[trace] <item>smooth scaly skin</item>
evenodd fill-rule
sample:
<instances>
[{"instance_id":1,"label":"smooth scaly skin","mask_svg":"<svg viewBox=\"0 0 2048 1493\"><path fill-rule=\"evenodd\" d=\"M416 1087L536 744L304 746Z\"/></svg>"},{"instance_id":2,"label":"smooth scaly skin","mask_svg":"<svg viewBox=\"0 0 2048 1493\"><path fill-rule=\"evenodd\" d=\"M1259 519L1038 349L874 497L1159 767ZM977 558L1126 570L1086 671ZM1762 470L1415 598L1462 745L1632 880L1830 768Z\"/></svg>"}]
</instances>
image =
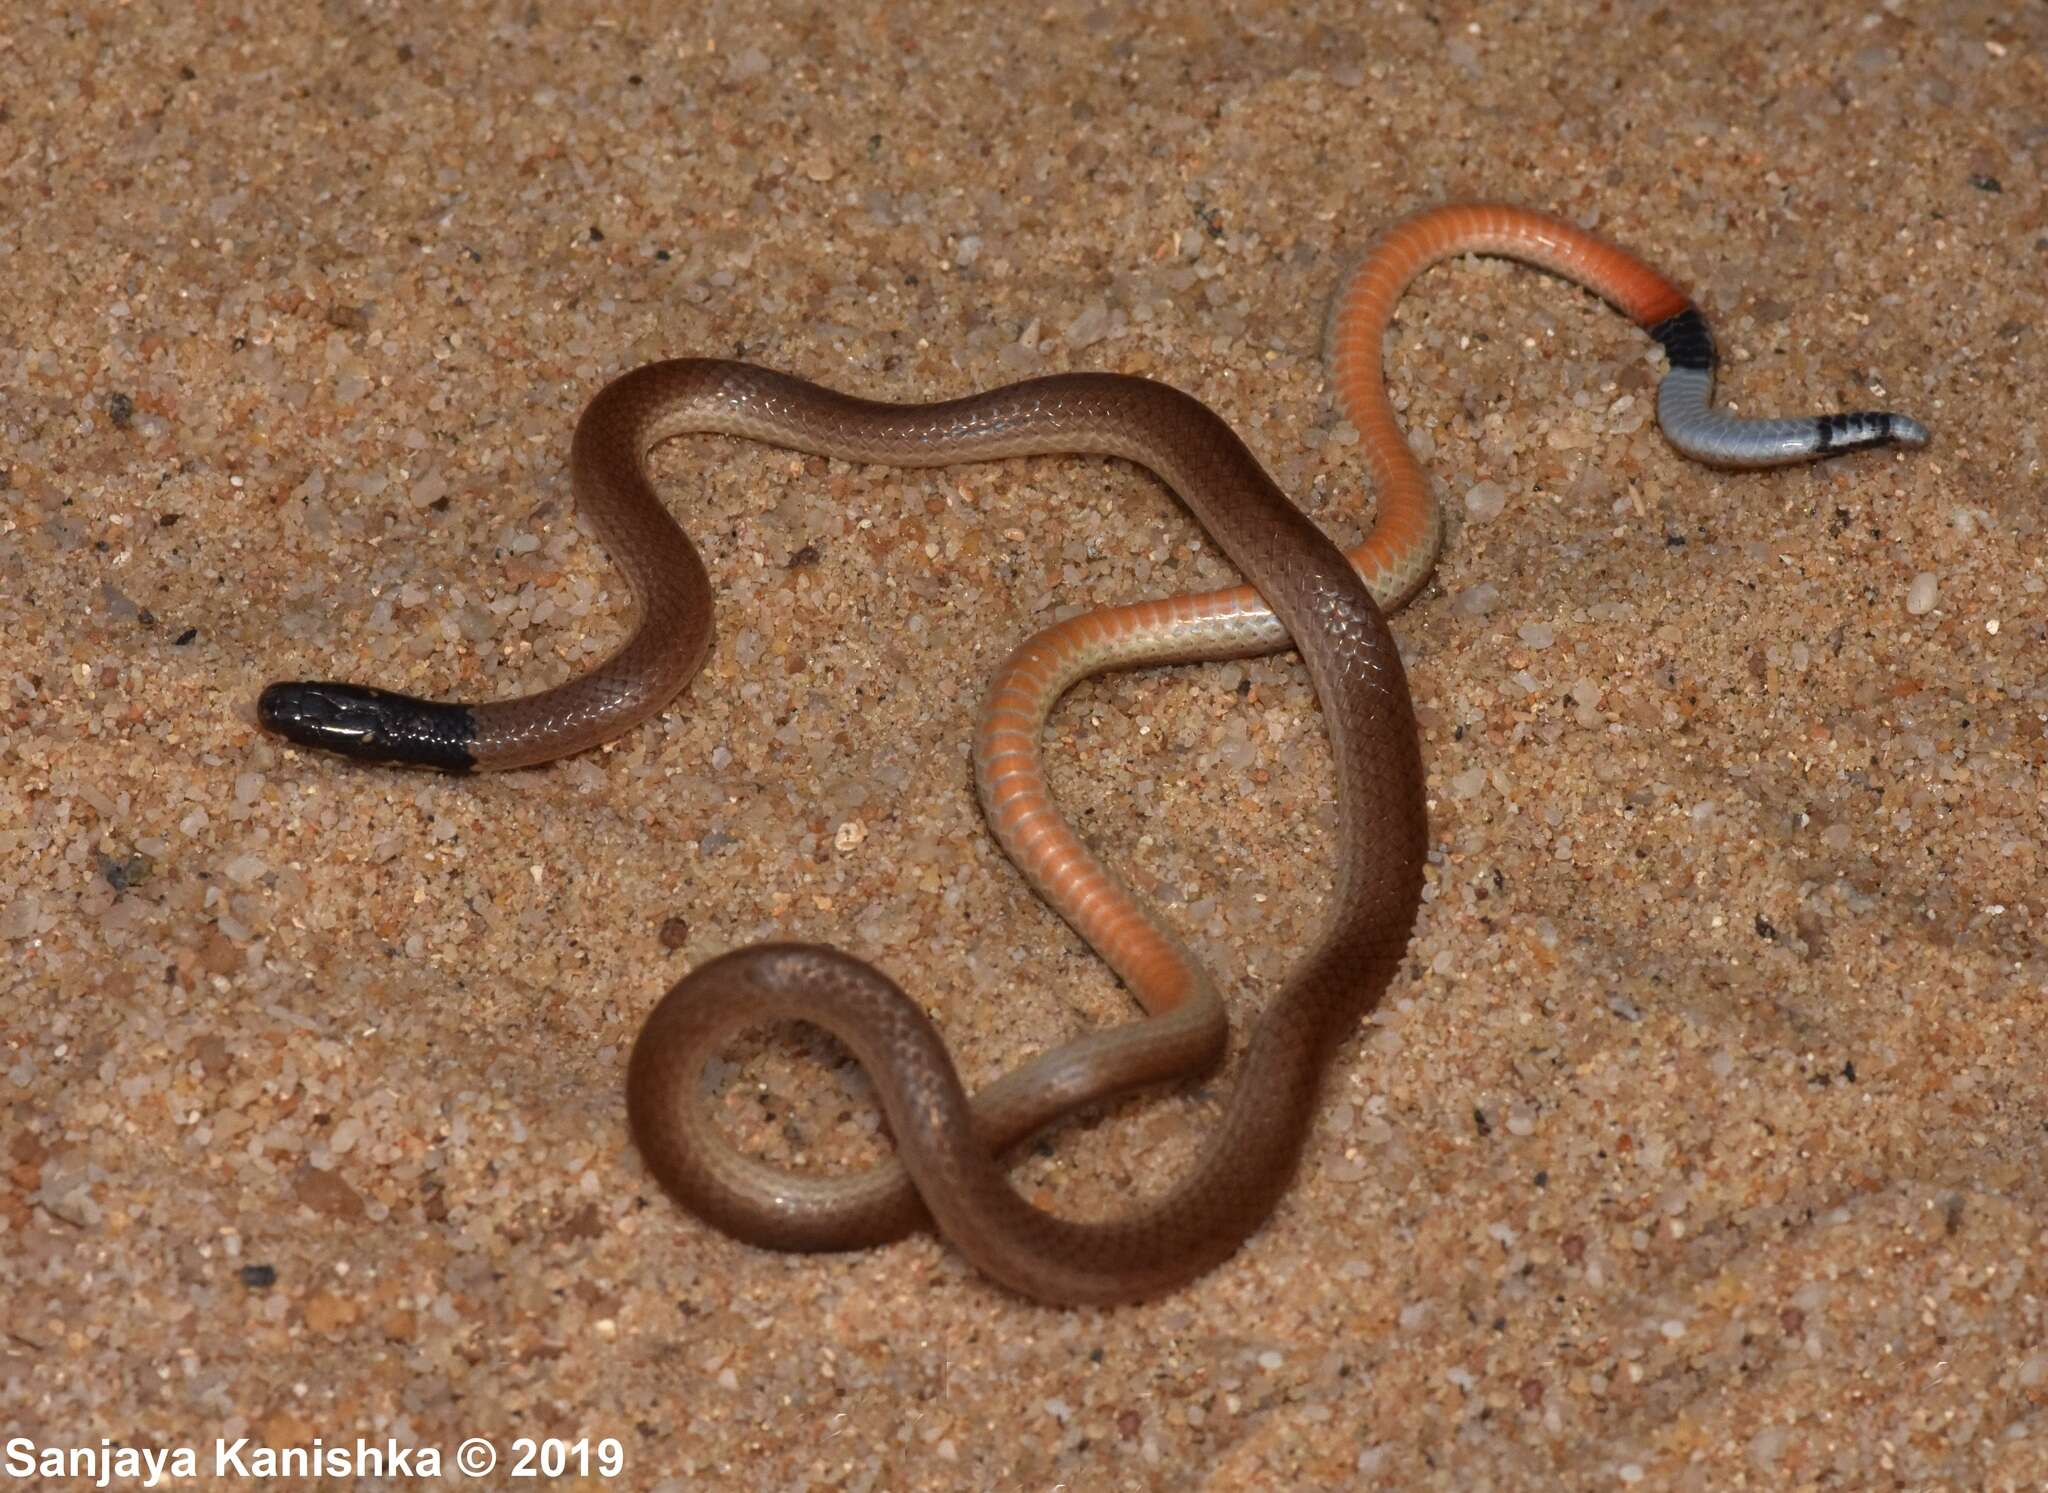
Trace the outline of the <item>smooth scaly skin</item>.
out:
<instances>
[{"instance_id":1,"label":"smooth scaly skin","mask_svg":"<svg viewBox=\"0 0 2048 1493\"><path fill-rule=\"evenodd\" d=\"M896 1236L930 1215L963 1252L1011 1287L1048 1301L1113 1301L1168 1290L1228 1256L1273 1208L1300 1151L1327 1056L1385 988L1413 921L1424 835L1420 767L1405 686L1385 626L1326 544L1204 406L1161 386L1103 375L1064 375L928 407L869 404L748 365L687 360L640 368L600 390L578 424L571 467L579 502L631 582L642 616L628 644L591 674L539 695L474 707L433 703L350 685L275 684L259 703L263 723L297 740L362 758L460 769L525 766L608 740L661 708L695 673L709 644L709 588L693 546L662 510L642 467L649 446L684 431L721 431L839 457L919 466L1059 450L1121 455L1150 465L1177 488L1254 585L1094 612L1046 630L1017 650L992 689L977 746L978 779L992 826L1027 875L1123 976L1153 1017L1057 1048L967 1100L935 1030L885 976L833 949L763 945L714 960L678 983L650 1017L633 1054L627 1094L637 1140L653 1171L694 1210L754 1243L790 1248L847 1248ZM1332 926L1258 1024L1228 1115L1199 1162L1168 1194L1118 1221L1083 1226L1051 1217L1019 1200L991 1156L1076 1106L1214 1063L1225 1037L1221 1003L1203 971L1085 849L1046 798L1037 742L1047 711L1071 682L1108 667L1275 652L1293 635L1301 647L1335 738L1344 849ZM1554 269L1603 294L1660 339L1674 364L1659 397L1659 420L1681 451L1723 465L1773 464L1894 441L1917 446L1926 432L1905 417L1879 414L1763 422L1710 413L1712 342L1681 291L1628 254L1558 219L1521 209L1476 205L1434 209L1395 226L1349 276L1332 310L1330 348L1338 401L1361 435L1380 497L1378 526L1349 558L1375 597L1391 608L1416 592L1434 562L1442 527L1426 478L1403 442L1380 374L1379 341L1403 288L1428 263L1463 252L1502 253ZM737 1153L694 1098L703 1063L737 1027L782 1016L812 1020L837 1033L874 1075L902 1160L847 1178L794 1177Z\"/></svg>"},{"instance_id":2,"label":"smooth scaly skin","mask_svg":"<svg viewBox=\"0 0 2048 1493\"><path fill-rule=\"evenodd\" d=\"M1745 420L1708 410L1713 350L1704 323L1681 288L1627 252L1553 214L1497 204L1456 204L1426 210L1391 226L1346 276L1332 302L1326 338L1336 404L1359 434L1377 498L1375 526L1348 556L1383 609L1396 611L1420 590L1442 547L1442 518L1427 475L1406 444L1384 381L1381 347L1394 308L1413 279L1432 264L1465 253L1499 254L1549 269L1601 295L1664 343L1673 365L1659 390L1658 417L1667 437L1688 457L1719 466L1760 468L1890 442L1919 447L1927 432L1909 417L1880 413L1778 420ZM990 691L977 739L977 779L986 815L1001 845L1045 896L1117 971L1150 1012L1173 1011L1183 991L1207 992L1208 976L1058 815L1045 780L1041 750L1042 725L1060 696L1083 677L1135 663L1224 659L1270 653L1287 645L1287 634L1252 585L1091 610L1029 638L1000 668Z\"/></svg>"},{"instance_id":3,"label":"smooth scaly skin","mask_svg":"<svg viewBox=\"0 0 2048 1493\"><path fill-rule=\"evenodd\" d=\"M837 1216L809 1203L830 1190L749 1164L718 1137L697 1096L703 1064L739 1024L798 1016L838 1035L874 1078L899 1156L941 1232L986 1272L1020 1292L1051 1302L1109 1302L1166 1290L1224 1258L1267 1216L1287 1184L1307 1131L1322 1068L1338 1042L1385 989L1405 947L1419 898L1426 833L1418 742L1400 660L1379 611L1346 559L1274 486L1239 440L1203 405L1162 385L1110 375L1069 375L981 395L1004 426L1044 427L1066 446L1140 459L1174 486L1233 562L1258 580L1295 636L1332 730L1343 854L1329 927L1257 1024L1226 1116L1189 1172L1163 1195L1108 1223L1074 1223L1025 1204L994 1157L998 1143L1014 1136L971 1110L942 1042L920 1010L880 973L836 950L784 944L743 950L703 965L663 998L641 1033L629 1067L628 1094L635 1138L651 1169L695 1211L744 1238L786 1246L842 1247ZM1064 1098L1037 1106L1046 1112L1184 1069L1188 1056L1213 1061L1213 1043L1172 1044L1163 1063L1153 1034L1183 1030L1176 1012L1083 1039L1094 1065ZM878 1195L855 1237L878 1238L915 1220Z\"/></svg>"}]
</instances>

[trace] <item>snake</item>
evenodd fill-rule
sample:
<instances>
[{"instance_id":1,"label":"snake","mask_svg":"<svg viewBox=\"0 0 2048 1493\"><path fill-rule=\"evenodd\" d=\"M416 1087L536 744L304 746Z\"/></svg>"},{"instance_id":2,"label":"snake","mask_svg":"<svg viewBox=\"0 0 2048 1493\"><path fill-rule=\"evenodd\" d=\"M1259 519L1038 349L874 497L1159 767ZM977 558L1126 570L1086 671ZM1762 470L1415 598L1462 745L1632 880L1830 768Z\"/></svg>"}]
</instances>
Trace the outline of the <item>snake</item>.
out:
<instances>
[{"instance_id":1,"label":"snake","mask_svg":"<svg viewBox=\"0 0 2048 1493\"><path fill-rule=\"evenodd\" d=\"M1402 661L1385 618L1422 588L1442 548L1444 520L1428 476L1407 445L1384 379L1382 343L1404 291L1426 267L1459 254L1499 255L1548 270L1604 298L1661 345L1669 366L1656 395L1659 427L1680 454L1715 467L1760 468L1929 439L1920 422L1888 411L1756 420L1713 408L1714 343L1699 309L1678 285L1621 247L1554 214L1506 204L1457 202L1395 222L1340 280L1324 332L1334 404L1358 434L1377 500L1374 526L1347 555L1284 494L1229 425L1199 400L1165 383L1113 373L1065 372L928 404L873 402L746 362L685 357L623 372L593 395L574 428L568 464L578 507L629 584L637 617L624 643L592 670L520 698L461 704L332 680L272 683L258 697L258 722L291 742L367 762L460 771L527 768L610 741L665 708L697 674L712 644L711 582L694 544L663 506L646 469L651 448L683 433L720 433L841 460L917 468L1050 453L1121 458L1149 469L1171 488L1246 580L1235 587L1085 610L1026 639L998 670L985 698L973 750L978 795L994 835L1025 876L1130 989L1145 1015L1062 1043L969 1095L933 1019L882 970L829 945L764 942L709 958L678 980L646 1017L627 1064L630 1133L651 1174L692 1212L746 1243L794 1251L866 1248L930 1226L984 1274L1023 1297L1054 1305L1112 1305L1174 1291L1228 1259L1274 1212L1299 1166L1331 1058L1382 997L1403 959L1419 907L1428 845L1424 763ZM1292 646L1302 659L1329 731L1339 813L1335 881L1324 926L1255 1021L1220 1119L1177 1179L1107 1219L1069 1219L1024 1199L1006 1172L1005 1152L1075 1109L1217 1066L1228 1042L1228 1015L1219 987L1172 929L1097 857L1059 813L1047 788L1040 742L1053 704L1077 681L1108 669L1272 654ZM824 1027L870 1074L895 1154L843 1177L788 1171L746 1154L723 1133L703 1102L707 1063L739 1029L789 1019Z\"/></svg>"}]
</instances>

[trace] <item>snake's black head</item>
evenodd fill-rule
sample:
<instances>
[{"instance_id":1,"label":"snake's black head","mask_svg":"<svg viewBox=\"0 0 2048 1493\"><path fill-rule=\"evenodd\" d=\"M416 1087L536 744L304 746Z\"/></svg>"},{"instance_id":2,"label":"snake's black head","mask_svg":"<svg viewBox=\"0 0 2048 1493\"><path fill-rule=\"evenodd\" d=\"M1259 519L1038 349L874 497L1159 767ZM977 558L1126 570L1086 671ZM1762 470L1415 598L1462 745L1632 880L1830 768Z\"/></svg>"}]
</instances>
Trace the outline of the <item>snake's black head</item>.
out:
<instances>
[{"instance_id":1,"label":"snake's black head","mask_svg":"<svg viewBox=\"0 0 2048 1493\"><path fill-rule=\"evenodd\" d=\"M424 766L452 772L466 772L476 766L472 751L477 728L467 706L433 702L365 686L330 682L296 681L275 683L264 688L257 705L258 718L265 728L299 745L325 750L366 762Z\"/></svg>"}]
</instances>

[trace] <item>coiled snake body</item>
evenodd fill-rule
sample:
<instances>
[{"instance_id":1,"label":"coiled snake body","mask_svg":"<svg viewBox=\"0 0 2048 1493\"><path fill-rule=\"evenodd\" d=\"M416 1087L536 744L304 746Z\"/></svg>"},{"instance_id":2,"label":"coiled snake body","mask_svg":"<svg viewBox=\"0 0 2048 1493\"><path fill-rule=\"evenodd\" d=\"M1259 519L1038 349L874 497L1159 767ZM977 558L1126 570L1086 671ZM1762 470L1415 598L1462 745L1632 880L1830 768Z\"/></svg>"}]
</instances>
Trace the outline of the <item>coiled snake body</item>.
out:
<instances>
[{"instance_id":1,"label":"coiled snake body","mask_svg":"<svg viewBox=\"0 0 2048 1493\"><path fill-rule=\"evenodd\" d=\"M640 617L626 644L593 671L534 695L473 706L432 702L351 684L272 684L258 702L262 724L294 741L364 759L458 770L530 766L609 740L666 706L700 668L711 638L710 584L692 543L661 506L644 469L652 445L683 432L722 432L833 457L915 467L1056 452L1119 456L1147 466L1169 483L1249 582L1228 590L1099 609L1051 627L1023 644L997 674L976 740L977 782L989 822L1015 863L1132 988L1147 1018L1074 1040L967 1097L936 1028L883 973L830 947L759 945L712 959L679 981L650 1014L629 1061L628 1102L634 1137L651 1170L690 1208L741 1238L779 1248L848 1248L896 1237L928 1218L972 1261L1010 1288L1050 1303L1116 1302L1172 1289L1229 1256L1270 1213L1293 1173L1329 1055L1384 992L1407 943L1419 898L1426 839L1423 768L1405 676L1382 614L1412 597L1436 560L1442 525L1427 479L1404 442L1382 379L1380 340L1403 289L1428 264L1467 251L1506 255L1551 269L1603 295L1660 341L1672 365L1657 398L1660 425L1681 452L1716 465L1768 466L1927 437L1917 421L1880 412L1759 422L1711 410L1713 347L1701 316L1678 287L1622 250L1547 213L1476 203L1432 209L1395 225L1346 279L1333 305L1329 342L1336 399L1361 436L1380 502L1375 530L1347 557L1295 508L1226 425L1198 401L1165 385L1113 374L1060 374L931 405L870 403L749 364L693 359L641 366L600 389L578 422L570 459L577 500L632 586ZM1024 1202L999 1164L1002 1150L1076 1107L1214 1064L1226 1041L1224 1005L1204 971L1060 819L1045 790L1038 738L1053 702L1076 680L1109 667L1273 653L1291 641L1302 656L1331 731L1340 809L1340 868L1328 926L1257 1022L1223 1120L1183 1178L1120 1218L1081 1224ZM704 1063L739 1026L783 1018L810 1020L837 1035L873 1077L900 1160L840 1179L792 1175L742 1154L724 1137L698 1099Z\"/></svg>"}]
</instances>

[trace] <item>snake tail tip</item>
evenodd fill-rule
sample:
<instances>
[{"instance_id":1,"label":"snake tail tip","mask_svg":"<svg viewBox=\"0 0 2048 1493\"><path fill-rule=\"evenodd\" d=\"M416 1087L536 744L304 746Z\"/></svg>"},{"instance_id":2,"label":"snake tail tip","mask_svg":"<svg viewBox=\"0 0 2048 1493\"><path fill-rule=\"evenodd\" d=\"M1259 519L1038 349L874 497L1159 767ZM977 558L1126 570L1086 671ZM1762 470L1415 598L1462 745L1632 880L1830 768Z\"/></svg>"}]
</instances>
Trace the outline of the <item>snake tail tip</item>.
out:
<instances>
[{"instance_id":1,"label":"snake tail tip","mask_svg":"<svg viewBox=\"0 0 2048 1493\"><path fill-rule=\"evenodd\" d=\"M296 744L368 762L429 767L450 772L466 772L478 766L471 749L477 732L468 707L435 702L366 686L320 681L288 681L266 685L257 702L257 718L265 729Z\"/></svg>"}]
</instances>

